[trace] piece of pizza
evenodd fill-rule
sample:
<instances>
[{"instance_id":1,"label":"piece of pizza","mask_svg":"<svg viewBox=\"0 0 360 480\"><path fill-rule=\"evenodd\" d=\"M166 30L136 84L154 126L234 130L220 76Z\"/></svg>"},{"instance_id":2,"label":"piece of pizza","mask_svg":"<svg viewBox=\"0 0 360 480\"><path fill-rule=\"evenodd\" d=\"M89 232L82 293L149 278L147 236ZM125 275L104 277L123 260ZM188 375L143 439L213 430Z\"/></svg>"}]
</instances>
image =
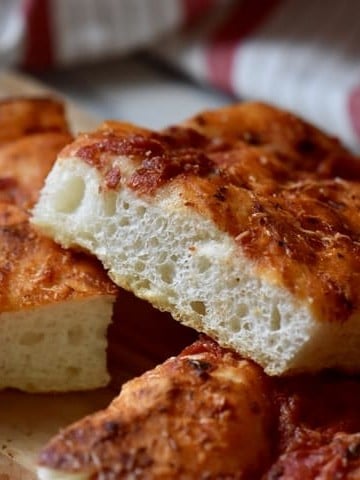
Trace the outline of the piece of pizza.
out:
<instances>
[{"instance_id":1,"label":"piece of pizza","mask_svg":"<svg viewBox=\"0 0 360 480\"><path fill-rule=\"evenodd\" d=\"M107 384L109 380L106 352L107 344L107 329L110 322L117 289L109 279L99 262L85 254L66 251L49 239L40 234L29 222L28 210L36 200L40 189L60 150L71 140L66 123L63 106L52 100L14 100L0 103L0 339L0 389L9 387L30 391L63 391L96 388Z\"/></svg>"},{"instance_id":2,"label":"piece of pizza","mask_svg":"<svg viewBox=\"0 0 360 480\"><path fill-rule=\"evenodd\" d=\"M84 248L98 257L118 285L149 301L157 308L168 311L179 321L209 335L220 343L256 361L271 375L319 370L329 367L350 371L360 371L360 236L360 163L334 139L292 115L264 104L250 103L236 105L200 114L182 125L155 132L124 123L107 122L96 132L81 135L62 151L46 182L39 201L34 210L34 223L63 246Z\"/></svg>"}]
</instances>

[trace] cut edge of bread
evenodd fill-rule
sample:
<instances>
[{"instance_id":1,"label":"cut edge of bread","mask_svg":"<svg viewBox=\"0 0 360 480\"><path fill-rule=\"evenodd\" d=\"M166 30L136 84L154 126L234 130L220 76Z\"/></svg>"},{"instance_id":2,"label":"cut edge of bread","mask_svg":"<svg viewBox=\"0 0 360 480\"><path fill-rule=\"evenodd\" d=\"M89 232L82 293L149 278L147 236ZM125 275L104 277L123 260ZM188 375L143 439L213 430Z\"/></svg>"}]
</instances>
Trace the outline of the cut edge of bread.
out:
<instances>
[{"instance_id":1,"label":"cut edge of bread","mask_svg":"<svg viewBox=\"0 0 360 480\"><path fill-rule=\"evenodd\" d=\"M89 480L91 477L91 473L86 473L82 472L78 473L71 473L57 470L46 467L37 467L37 476L39 480Z\"/></svg>"},{"instance_id":2,"label":"cut edge of bread","mask_svg":"<svg viewBox=\"0 0 360 480\"><path fill-rule=\"evenodd\" d=\"M4 312L0 313L0 367L1 371L0 388L14 388L29 392L58 392L93 389L105 386L110 380L107 370L106 341L107 329L110 323L115 295L98 295L91 297L64 301L18 311Z\"/></svg>"},{"instance_id":3,"label":"cut edge of bread","mask_svg":"<svg viewBox=\"0 0 360 480\"><path fill-rule=\"evenodd\" d=\"M296 299L288 290L258 272L254 263L241 254L233 239L226 233L221 231L209 220L183 205L180 192L163 191L161 196L141 197L122 185L118 191L101 190L101 176L98 171L75 157L59 159L49 176L33 213L33 223L65 247L77 246L88 250L101 260L114 282L162 310L169 311L177 320L216 339L219 343L255 360L271 375L335 368L352 372L360 370L360 317L355 315L345 323L320 321L315 318L309 301Z\"/></svg>"}]
</instances>

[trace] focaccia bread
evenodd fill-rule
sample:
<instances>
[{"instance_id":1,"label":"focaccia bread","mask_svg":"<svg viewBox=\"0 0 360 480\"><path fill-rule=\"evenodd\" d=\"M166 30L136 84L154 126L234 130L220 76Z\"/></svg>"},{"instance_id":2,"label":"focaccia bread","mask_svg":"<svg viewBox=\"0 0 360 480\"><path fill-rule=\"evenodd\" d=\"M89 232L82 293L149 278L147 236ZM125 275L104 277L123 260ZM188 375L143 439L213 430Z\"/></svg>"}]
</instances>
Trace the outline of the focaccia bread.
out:
<instances>
[{"instance_id":1,"label":"focaccia bread","mask_svg":"<svg viewBox=\"0 0 360 480\"><path fill-rule=\"evenodd\" d=\"M0 389L8 387L37 392L78 390L96 388L105 385L109 379L106 362L107 328L110 322L117 289L109 279L98 261L84 254L68 252L38 232L29 222L28 208L32 207L60 148L64 147L71 139L67 129L62 105L53 100L27 100L0 102L1 145L0 154Z\"/></svg>"},{"instance_id":2,"label":"focaccia bread","mask_svg":"<svg viewBox=\"0 0 360 480\"><path fill-rule=\"evenodd\" d=\"M60 432L40 453L38 475L40 480L128 480L132 479L241 480L334 480L354 480L360 476L360 433L360 414L358 406L360 401L360 380L323 375L295 379L267 377L257 365L221 348L209 339L201 339L186 349L178 356L124 385L120 395L104 410L89 416Z\"/></svg>"},{"instance_id":3,"label":"focaccia bread","mask_svg":"<svg viewBox=\"0 0 360 480\"><path fill-rule=\"evenodd\" d=\"M81 247L93 253L101 260L115 282L161 309L169 311L177 319L261 364L269 374L315 371L330 367L351 371L360 371L360 237L360 162L333 139L292 115L266 105L254 103L237 105L201 114L181 125L157 133L128 124L109 122L93 133L81 135L63 150L49 176L34 211L34 223L63 246Z\"/></svg>"},{"instance_id":4,"label":"focaccia bread","mask_svg":"<svg viewBox=\"0 0 360 480\"><path fill-rule=\"evenodd\" d=\"M38 133L53 132L68 133L69 131L66 119L64 106L61 102L51 98L20 98L11 98L0 100L0 145L10 142L22 137Z\"/></svg>"},{"instance_id":5,"label":"focaccia bread","mask_svg":"<svg viewBox=\"0 0 360 480\"><path fill-rule=\"evenodd\" d=\"M178 357L171 358L161 365L124 385L120 394L107 409L85 418L66 429L53 439L40 455L38 475L40 480L53 480L57 478L87 480L130 479L134 478L143 479L256 479L271 460L272 407L265 377L258 366L246 360L238 360L234 354L222 352L217 345L210 341L200 345L195 344Z\"/></svg>"}]
</instances>

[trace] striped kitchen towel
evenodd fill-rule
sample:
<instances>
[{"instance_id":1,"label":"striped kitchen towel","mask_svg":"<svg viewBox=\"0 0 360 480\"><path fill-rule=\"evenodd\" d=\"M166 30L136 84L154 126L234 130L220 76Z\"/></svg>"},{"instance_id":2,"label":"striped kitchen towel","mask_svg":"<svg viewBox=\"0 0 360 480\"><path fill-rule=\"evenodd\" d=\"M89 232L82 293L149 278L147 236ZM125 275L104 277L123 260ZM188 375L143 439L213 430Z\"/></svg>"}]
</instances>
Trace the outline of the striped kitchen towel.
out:
<instances>
[{"instance_id":1,"label":"striped kitchen towel","mask_svg":"<svg viewBox=\"0 0 360 480\"><path fill-rule=\"evenodd\" d=\"M2 0L0 4L0 64L21 63L30 68L47 68L58 65L68 65L117 56L142 48L146 48L198 81L228 91L243 99L259 99L292 110L343 140L353 148L360 150L360 0L133 0Z\"/></svg>"}]
</instances>

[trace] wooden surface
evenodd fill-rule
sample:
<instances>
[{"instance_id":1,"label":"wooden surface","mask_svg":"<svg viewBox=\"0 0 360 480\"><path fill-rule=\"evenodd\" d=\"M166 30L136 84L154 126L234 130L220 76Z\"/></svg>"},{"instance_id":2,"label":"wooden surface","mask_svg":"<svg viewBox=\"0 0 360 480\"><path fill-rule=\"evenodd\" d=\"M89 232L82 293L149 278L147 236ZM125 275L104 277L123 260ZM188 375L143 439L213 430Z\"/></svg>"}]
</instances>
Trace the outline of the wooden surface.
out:
<instances>
[{"instance_id":1,"label":"wooden surface","mask_svg":"<svg viewBox=\"0 0 360 480\"><path fill-rule=\"evenodd\" d=\"M36 480L35 471L36 457L40 448L60 429L88 414L106 406L118 392L124 380L139 374L178 352L195 338L195 333L173 321L168 314L158 312L145 302L139 300L125 291L120 291L114 322L109 331L109 367L112 377L112 384L109 388L93 392L76 393L57 395L33 395L12 391L0 392L0 480ZM0 97L19 96L59 95L29 79L8 73L0 73ZM67 104L68 117L74 132L93 129L99 121L93 118L72 104Z\"/></svg>"}]
</instances>

